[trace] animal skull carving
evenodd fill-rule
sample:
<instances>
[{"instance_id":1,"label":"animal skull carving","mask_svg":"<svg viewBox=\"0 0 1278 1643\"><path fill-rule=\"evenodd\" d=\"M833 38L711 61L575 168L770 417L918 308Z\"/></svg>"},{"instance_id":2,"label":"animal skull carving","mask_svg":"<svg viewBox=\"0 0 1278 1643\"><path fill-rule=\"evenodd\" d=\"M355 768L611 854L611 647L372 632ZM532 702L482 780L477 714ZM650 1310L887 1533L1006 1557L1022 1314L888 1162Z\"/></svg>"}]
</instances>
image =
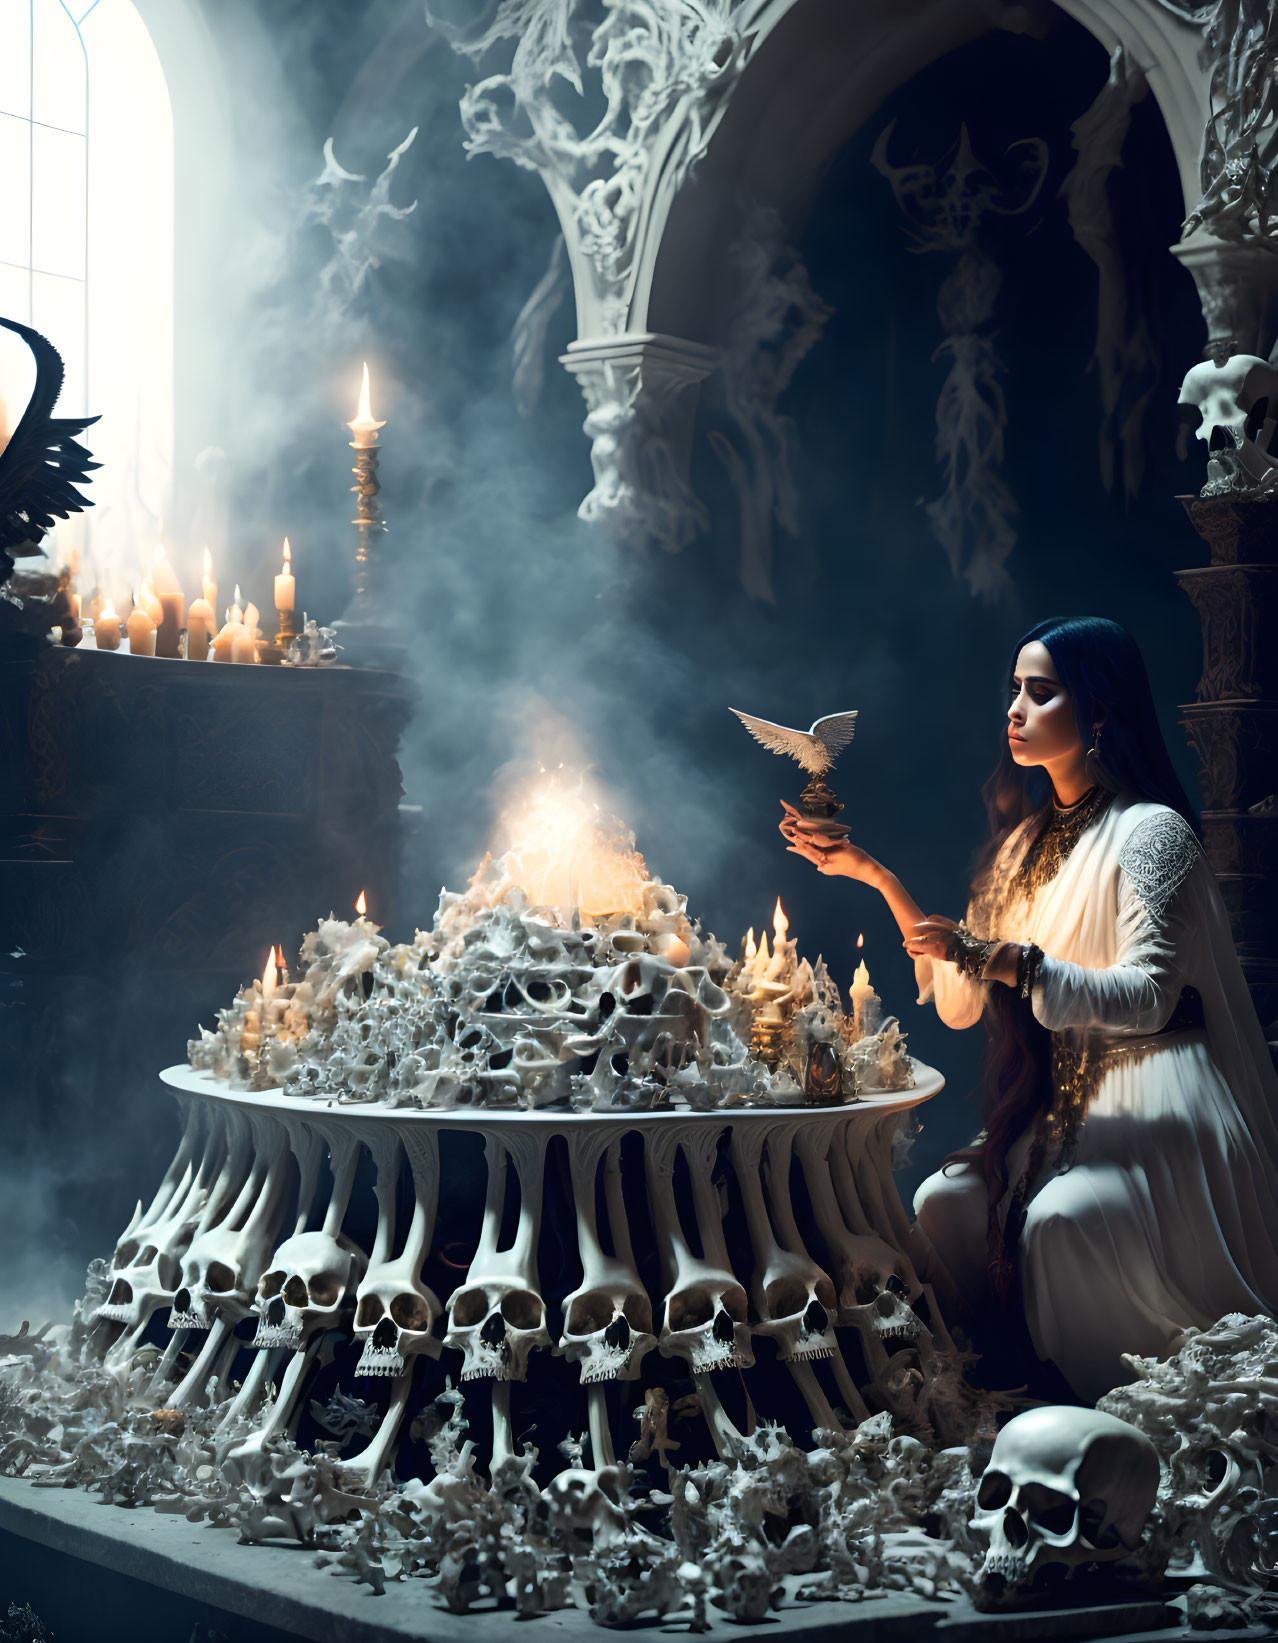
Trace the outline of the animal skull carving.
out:
<instances>
[{"instance_id":1,"label":"animal skull carving","mask_svg":"<svg viewBox=\"0 0 1278 1643\"><path fill-rule=\"evenodd\" d=\"M1041 1570L1120 1560L1136 1550L1157 1493L1160 1469L1155 1447L1144 1434L1117 1417L1088 1408L1050 1406L1024 1411L1000 1430L978 1489L973 1527L990 1538L980 1577L978 1599L985 1608L1011 1607L1024 1599Z\"/></svg>"}]
</instances>

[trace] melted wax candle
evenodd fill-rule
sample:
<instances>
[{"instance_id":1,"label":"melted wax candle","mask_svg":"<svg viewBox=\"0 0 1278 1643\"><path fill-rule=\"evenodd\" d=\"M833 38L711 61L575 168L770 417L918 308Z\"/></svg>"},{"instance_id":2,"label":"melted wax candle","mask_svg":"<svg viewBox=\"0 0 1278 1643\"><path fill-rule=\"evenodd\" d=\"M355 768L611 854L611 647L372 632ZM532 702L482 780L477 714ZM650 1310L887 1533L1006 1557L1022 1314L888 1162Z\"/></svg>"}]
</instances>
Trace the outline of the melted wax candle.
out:
<instances>
[{"instance_id":1,"label":"melted wax candle","mask_svg":"<svg viewBox=\"0 0 1278 1643\"><path fill-rule=\"evenodd\" d=\"M214 609L205 598L194 600L187 615L187 657L192 660L203 661L207 659L215 622Z\"/></svg>"},{"instance_id":2,"label":"melted wax candle","mask_svg":"<svg viewBox=\"0 0 1278 1643\"><path fill-rule=\"evenodd\" d=\"M155 653L159 656L174 658L180 656L180 635L186 619L185 599L171 565L161 548L157 553L152 572L153 587L161 609L161 619L157 626Z\"/></svg>"},{"instance_id":3,"label":"melted wax candle","mask_svg":"<svg viewBox=\"0 0 1278 1643\"><path fill-rule=\"evenodd\" d=\"M95 621L95 640L98 650L117 651L121 641L121 621L111 601L107 600Z\"/></svg>"},{"instance_id":4,"label":"melted wax candle","mask_svg":"<svg viewBox=\"0 0 1278 1643\"><path fill-rule=\"evenodd\" d=\"M136 655L155 656L157 625L151 618L147 611L141 604L137 604L131 612L126 623L130 653Z\"/></svg>"}]
</instances>

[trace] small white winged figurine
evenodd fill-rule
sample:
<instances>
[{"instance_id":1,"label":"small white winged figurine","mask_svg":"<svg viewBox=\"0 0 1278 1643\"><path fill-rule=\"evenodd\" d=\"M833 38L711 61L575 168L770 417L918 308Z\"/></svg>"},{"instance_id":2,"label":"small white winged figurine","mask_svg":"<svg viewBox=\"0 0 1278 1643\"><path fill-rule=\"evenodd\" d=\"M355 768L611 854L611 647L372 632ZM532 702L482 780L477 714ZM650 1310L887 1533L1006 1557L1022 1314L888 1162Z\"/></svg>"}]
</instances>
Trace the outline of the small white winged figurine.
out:
<instances>
[{"instance_id":1,"label":"small white winged figurine","mask_svg":"<svg viewBox=\"0 0 1278 1643\"><path fill-rule=\"evenodd\" d=\"M819 833L832 838L846 837L850 829L833 819L844 807L821 779L834 765L837 756L853 739L858 711L849 710L820 717L805 731L786 727L731 709L754 738L771 751L793 758L811 778L800 797L801 825L805 831Z\"/></svg>"}]
</instances>

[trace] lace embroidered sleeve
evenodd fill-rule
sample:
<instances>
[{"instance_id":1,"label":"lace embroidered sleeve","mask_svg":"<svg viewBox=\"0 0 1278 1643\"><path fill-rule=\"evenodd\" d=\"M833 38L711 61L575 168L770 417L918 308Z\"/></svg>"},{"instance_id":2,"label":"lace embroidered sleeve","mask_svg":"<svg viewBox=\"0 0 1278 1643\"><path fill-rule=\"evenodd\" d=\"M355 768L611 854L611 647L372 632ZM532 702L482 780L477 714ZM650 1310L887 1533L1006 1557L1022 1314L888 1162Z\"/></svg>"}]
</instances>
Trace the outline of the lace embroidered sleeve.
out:
<instances>
[{"instance_id":1,"label":"lace embroidered sleeve","mask_svg":"<svg viewBox=\"0 0 1278 1643\"><path fill-rule=\"evenodd\" d=\"M1160 920L1164 918L1177 892L1191 871L1200 853L1198 841L1191 828L1179 814L1169 810L1159 812L1137 824L1119 851L1118 863L1134 893L1153 916Z\"/></svg>"}]
</instances>

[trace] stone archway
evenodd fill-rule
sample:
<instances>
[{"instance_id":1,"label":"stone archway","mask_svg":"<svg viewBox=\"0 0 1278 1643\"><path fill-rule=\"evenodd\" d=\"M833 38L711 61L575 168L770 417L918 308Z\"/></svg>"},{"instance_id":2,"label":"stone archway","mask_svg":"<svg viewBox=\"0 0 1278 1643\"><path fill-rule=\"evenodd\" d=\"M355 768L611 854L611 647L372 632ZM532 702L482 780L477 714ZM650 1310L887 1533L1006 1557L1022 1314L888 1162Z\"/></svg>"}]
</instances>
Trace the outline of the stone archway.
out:
<instances>
[{"instance_id":1,"label":"stone archway","mask_svg":"<svg viewBox=\"0 0 1278 1643\"><path fill-rule=\"evenodd\" d=\"M725 261L748 203L770 209L795 226L829 157L894 89L952 49L989 31L1033 29L1035 8L1002 0L900 0L891 9L837 0L732 0L694 8L677 0L630 0L608 9L592 30L572 7L500 7L481 32L448 31L452 45L483 70L499 55L507 66L470 87L460 105L469 146L540 172L560 219L576 301L578 336L561 360L583 388L595 481L580 514L626 544L678 550L700 533L705 515L687 480L688 454L699 385L719 364ZM1060 7L1113 51L1120 44L1145 73L1164 115L1186 197L1195 198L1209 75L1197 62L1201 33L1160 0L1063 0ZM1219 248L1180 248L1202 289L1218 284Z\"/></svg>"}]
</instances>

